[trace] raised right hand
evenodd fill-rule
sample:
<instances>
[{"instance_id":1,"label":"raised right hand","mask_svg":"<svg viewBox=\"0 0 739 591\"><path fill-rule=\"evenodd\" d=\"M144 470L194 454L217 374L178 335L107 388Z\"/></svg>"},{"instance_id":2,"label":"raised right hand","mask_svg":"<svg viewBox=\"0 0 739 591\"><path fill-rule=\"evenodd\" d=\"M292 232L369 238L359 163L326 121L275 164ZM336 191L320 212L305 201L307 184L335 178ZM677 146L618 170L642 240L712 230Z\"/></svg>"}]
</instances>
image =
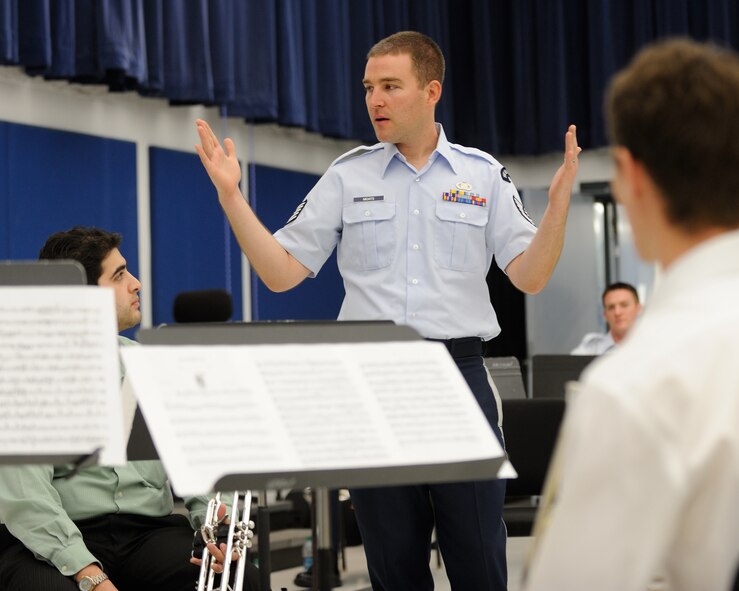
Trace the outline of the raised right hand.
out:
<instances>
[{"instance_id":1,"label":"raised right hand","mask_svg":"<svg viewBox=\"0 0 739 591\"><path fill-rule=\"evenodd\" d=\"M196 125L201 144L194 146L202 163L219 194L219 197L231 194L234 191L239 191L238 185L241 178L241 169L233 141L229 138L225 139L222 147L216 136L206 121L198 119Z\"/></svg>"}]
</instances>

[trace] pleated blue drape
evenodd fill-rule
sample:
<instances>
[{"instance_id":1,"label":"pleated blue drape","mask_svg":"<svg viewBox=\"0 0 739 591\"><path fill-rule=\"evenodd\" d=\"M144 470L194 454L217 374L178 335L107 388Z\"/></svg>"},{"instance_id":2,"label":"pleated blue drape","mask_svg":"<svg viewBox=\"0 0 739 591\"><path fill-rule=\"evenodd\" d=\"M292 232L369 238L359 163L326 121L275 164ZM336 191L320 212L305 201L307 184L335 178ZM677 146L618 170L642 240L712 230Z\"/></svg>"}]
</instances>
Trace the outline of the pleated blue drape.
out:
<instances>
[{"instance_id":1,"label":"pleated blue drape","mask_svg":"<svg viewBox=\"0 0 739 591\"><path fill-rule=\"evenodd\" d=\"M739 49L739 6L735 0L392 0L0 0L0 64L23 66L29 75L107 85L114 91L132 90L146 96L165 97L175 104L199 103L220 106L225 114L254 121L302 127L332 137L374 141L363 101L362 78L366 52L375 41L398 30L413 29L425 32L437 41L447 57L448 72L438 116L453 141L505 154L538 154L561 149L564 128L571 122L578 124L580 141L586 148L606 145L601 103L608 78L647 42L666 36L687 36Z\"/></svg>"}]
</instances>

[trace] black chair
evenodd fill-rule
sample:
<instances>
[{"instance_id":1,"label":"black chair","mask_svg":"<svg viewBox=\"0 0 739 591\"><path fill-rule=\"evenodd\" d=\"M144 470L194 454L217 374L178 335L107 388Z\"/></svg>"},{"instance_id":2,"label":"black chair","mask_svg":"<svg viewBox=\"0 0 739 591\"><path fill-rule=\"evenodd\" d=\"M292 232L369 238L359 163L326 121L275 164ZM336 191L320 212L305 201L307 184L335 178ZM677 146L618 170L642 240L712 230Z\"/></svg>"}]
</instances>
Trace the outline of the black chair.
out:
<instances>
[{"instance_id":1,"label":"black chair","mask_svg":"<svg viewBox=\"0 0 739 591\"><path fill-rule=\"evenodd\" d=\"M206 289L180 292L175 298L173 305L173 315L175 323L201 323L224 322L230 320L233 310L232 298L230 293L222 289Z\"/></svg>"},{"instance_id":2,"label":"black chair","mask_svg":"<svg viewBox=\"0 0 739 591\"><path fill-rule=\"evenodd\" d=\"M555 446L565 409L565 401L561 399L548 399L502 399L503 430L508 457L518 474L518 478L507 480L506 495L503 516L509 536L530 536L538 506L538 499L542 492L552 454Z\"/></svg>"}]
</instances>

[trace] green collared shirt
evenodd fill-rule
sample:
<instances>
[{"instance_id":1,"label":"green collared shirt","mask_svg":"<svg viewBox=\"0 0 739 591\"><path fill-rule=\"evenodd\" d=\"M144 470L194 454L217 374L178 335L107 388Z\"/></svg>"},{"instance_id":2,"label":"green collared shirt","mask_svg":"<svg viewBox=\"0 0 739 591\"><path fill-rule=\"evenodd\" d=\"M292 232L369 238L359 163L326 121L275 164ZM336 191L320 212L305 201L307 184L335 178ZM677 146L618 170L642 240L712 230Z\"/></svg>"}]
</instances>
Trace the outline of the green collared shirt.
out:
<instances>
[{"instance_id":1,"label":"green collared shirt","mask_svg":"<svg viewBox=\"0 0 739 591\"><path fill-rule=\"evenodd\" d=\"M65 479L72 466L30 465L0 466L0 521L6 525L9 531L40 559L46 560L67 576L71 576L87 565L99 562L88 550L74 521L110 514L133 514L158 517L169 515L173 509L173 499L167 476L160 461L132 461L121 467L94 466L82 469L73 478ZM185 499L192 527L199 527L204 516L208 499L204 496ZM120 344L126 346L135 342L119 337Z\"/></svg>"}]
</instances>

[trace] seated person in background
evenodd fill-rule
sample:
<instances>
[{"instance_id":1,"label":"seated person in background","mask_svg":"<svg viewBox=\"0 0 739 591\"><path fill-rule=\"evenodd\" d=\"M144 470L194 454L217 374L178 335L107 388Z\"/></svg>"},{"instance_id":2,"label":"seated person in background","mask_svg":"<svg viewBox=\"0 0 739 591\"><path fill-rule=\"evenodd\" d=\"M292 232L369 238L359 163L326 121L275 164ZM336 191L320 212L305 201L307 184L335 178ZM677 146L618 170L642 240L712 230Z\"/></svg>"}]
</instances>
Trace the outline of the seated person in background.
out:
<instances>
[{"instance_id":1,"label":"seated person in background","mask_svg":"<svg viewBox=\"0 0 739 591\"><path fill-rule=\"evenodd\" d=\"M120 467L93 466L81 469L77 475L67 479L71 466L33 465L0 466L0 536L0 588L4 591L70 591L93 588L97 591L193 591L200 568L190 562L194 527L200 527L208 500L205 496L186 499L190 519L173 513L173 499L167 476L160 461L131 461ZM50 236L40 253L40 259L74 259L85 267L89 284L113 288L119 332L136 326L141 318L138 294L142 284L127 270L126 261L118 250L122 236L95 228L76 228ZM254 566L247 562L248 589L257 590L258 584ZM120 345L130 345L134 342L119 336Z\"/></svg>"},{"instance_id":2,"label":"seated person in background","mask_svg":"<svg viewBox=\"0 0 739 591\"><path fill-rule=\"evenodd\" d=\"M623 282L616 282L607 286L602 295L604 314L609 330L607 333L589 333L585 335L579 345L571 351L571 355L600 355L610 350L624 338L640 313L642 308L637 291L634 286Z\"/></svg>"},{"instance_id":3,"label":"seated person in background","mask_svg":"<svg viewBox=\"0 0 739 591\"><path fill-rule=\"evenodd\" d=\"M662 272L648 308L623 344L585 370L579 392L570 403L561 429L556 462L539 515L538 549L533 553L526 591L644 591L657 574L659 588L671 591L730 590L739 560L739 305L739 55L726 49L682 39L665 41L644 48L610 84L606 104L615 170L612 184L614 197L627 214L640 257L659 263Z\"/></svg>"}]
</instances>

